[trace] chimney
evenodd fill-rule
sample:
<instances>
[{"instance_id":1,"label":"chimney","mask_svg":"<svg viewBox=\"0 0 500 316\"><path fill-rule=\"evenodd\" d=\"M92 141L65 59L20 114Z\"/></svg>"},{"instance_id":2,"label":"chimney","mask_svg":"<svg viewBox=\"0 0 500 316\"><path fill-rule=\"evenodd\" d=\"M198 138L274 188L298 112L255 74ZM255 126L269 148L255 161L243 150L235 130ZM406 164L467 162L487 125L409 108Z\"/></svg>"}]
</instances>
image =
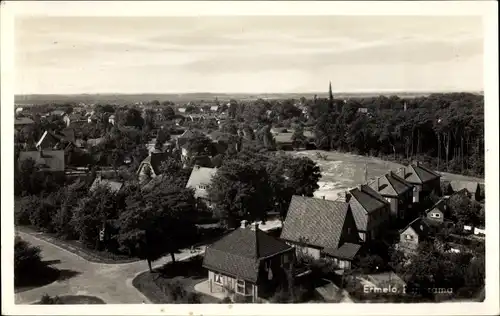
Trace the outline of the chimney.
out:
<instances>
[{"instance_id":1,"label":"chimney","mask_svg":"<svg viewBox=\"0 0 500 316\"><path fill-rule=\"evenodd\" d=\"M380 188L380 177L377 177L377 192Z\"/></svg>"},{"instance_id":2,"label":"chimney","mask_svg":"<svg viewBox=\"0 0 500 316\"><path fill-rule=\"evenodd\" d=\"M338 196L337 201L344 202L348 203L350 199L351 195L348 191L343 191L338 194Z\"/></svg>"},{"instance_id":3,"label":"chimney","mask_svg":"<svg viewBox=\"0 0 500 316\"><path fill-rule=\"evenodd\" d=\"M398 172L398 174L401 178L405 179L406 173L405 167L401 167L400 169L399 167L397 174Z\"/></svg>"},{"instance_id":4,"label":"chimney","mask_svg":"<svg viewBox=\"0 0 500 316\"><path fill-rule=\"evenodd\" d=\"M259 223L257 222L253 222L251 225L251 229L252 231L256 231L258 229L259 225Z\"/></svg>"},{"instance_id":5,"label":"chimney","mask_svg":"<svg viewBox=\"0 0 500 316\"><path fill-rule=\"evenodd\" d=\"M241 222L241 226L239 227L243 228L246 228L247 224L247 221L246 220L242 220Z\"/></svg>"},{"instance_id":6,"label":"chimney","mask_svg":"<svg viewBox=\"0 0 500 316\"><path fill-rule=\"evenodd\" d=\"M325 200L325 196L323 195L322 199Z\"/></svg>"}]
</instances>

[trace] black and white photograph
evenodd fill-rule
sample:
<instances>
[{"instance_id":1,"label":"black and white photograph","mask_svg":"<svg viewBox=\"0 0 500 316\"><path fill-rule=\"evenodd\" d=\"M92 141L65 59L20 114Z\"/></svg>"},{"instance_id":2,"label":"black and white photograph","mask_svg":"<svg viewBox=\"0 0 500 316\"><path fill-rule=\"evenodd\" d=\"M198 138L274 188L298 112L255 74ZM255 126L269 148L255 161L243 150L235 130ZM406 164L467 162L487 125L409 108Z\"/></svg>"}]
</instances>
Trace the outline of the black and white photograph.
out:
<instances>
[{"instance_id":1,"label":"black and white photograph","mask_svg":"<svg viewBox=\"0 0 500 316\"><path fill-rule=\"evenodd\" d=\"M2 87L12 88L12 99L2 97L2 258L8 246L12 264L8 290L2 284L3 301L8 294L13 310L25 305L29 312L58 310L66 305L118 305L127 314L127 305L152 306L189 306L181 314L205 314L218 308L220 314L245 313L256 306L268 314L292 314L296 307L313 315L320 306L331 314L353 305L369 313L373 303L400 304L385 311L390 314L406 307L455 305L454 310L463 313L498 313L498 151L498 79L486 79L491 64L498 71L498 41L495 61L489 64L488 11L497 11L497 4L478 1L477 11L446 14L444 3L434 14L390 14L382 11L344 14L320 8L329 2L314 4L319 14L286 13L286 2L267 13L222 10L226 2L213 1L214 11L204 12L211 4L193 2L180 14L130 13L132 2L114 14L99 3L82 4L83 12L55 9L57 5L36 1L48 14L23 14L19 9L10 18L12 32L1 46L13 65L2 73ZM73 308L64 313L87 313L101 309ZM13 2L1 2L4 12ZM237 8L239 3L227 2L228 8ZM477 307L459 308L468 302ZM174 313L167 307L161 313Z\"/></svg>"}]
</instances>

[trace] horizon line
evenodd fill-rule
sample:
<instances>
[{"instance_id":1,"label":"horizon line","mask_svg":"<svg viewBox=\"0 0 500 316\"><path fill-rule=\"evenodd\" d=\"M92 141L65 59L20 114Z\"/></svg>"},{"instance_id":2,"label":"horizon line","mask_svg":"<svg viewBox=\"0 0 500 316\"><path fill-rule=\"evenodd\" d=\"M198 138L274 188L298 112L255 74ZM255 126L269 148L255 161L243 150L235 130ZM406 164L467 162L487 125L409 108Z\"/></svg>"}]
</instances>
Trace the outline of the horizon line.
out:
<instances>
[{"instance_id":1,"label":"horizon line","mask_svg":"<svg viewBox=\"0 0 500 316\"><path fill-rule=\"evenodd\" d=\"M317 92L319 91L276 92L215 92L202 91L198 92L85 92L63 93L34 93L14 94L14 96L50 95L70 96L83 95L187 95L191 94L234 95L265 95L288 94L328 94L328 91ZM450 90L367 90L345 91L334 91L333 94L349 94L388 93L466 93L484 93L484 90L462 89Z\"/></svg>"}]
</instances>

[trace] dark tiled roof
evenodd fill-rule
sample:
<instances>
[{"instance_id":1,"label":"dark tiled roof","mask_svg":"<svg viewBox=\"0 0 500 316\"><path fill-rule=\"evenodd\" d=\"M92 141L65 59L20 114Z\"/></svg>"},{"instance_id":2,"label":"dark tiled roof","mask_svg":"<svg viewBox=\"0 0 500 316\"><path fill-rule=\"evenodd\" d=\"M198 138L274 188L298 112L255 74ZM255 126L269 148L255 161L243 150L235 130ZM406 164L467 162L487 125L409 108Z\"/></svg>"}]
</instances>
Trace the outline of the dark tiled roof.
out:
<instances>
[{"instance_id":1,"label":"dark tiled roof","mask_svg":"<svg viewBox=\"0 0 500 316\"><path fill-rule=\"evenodd\" d=\"M51 151L47 150L42 151L44 152L34 151L23 151L19 153L19 160L20 162L24 160L29 158L33 159L36 163L38 165L44 169L50 171L65 171L65 158L63 150L55 150Z\"/></svg>"},{"instance_id":2,"label":"dark tiled roof","mask_svg":"<svg viewBox=\"0 0 500 316\"><path fill-rule=\"evenodd\" d=\"M406 181L402 178L391 171L390 173L385 175L381 177L379 181L380 186L377 191L381 194L386 195L397 197L402 195L408 191L412 189L412 185ZM370 184L373 188L377 186L377 179Z\"/></svg>"},{"instance_id":3,"label":"dark tiled roof","mask_svg":"<svg viewBox=\"0 0 500 316\"><path fill-rule=\"evenodd\" d=\"M294 195L291 200L287 215L283 225L283 229L281 235L282 239L294 242L301 242L304 237L307 244L324 248L337 248L339 243L346 216L350 205L344 202L327 200L298 196Z\"/></svg>"},{"instance_id":4,"label":"dark tiled roof","mask_svg":"<svg viewBox=\"0 0 500 316\"><path fill-rule=\"evenodd\" d=\"M428 182L436 179L440 177L440 175L433 171L419 164L412 164L408 166L407 166L405 171L405 180L410 182L413 183L417 183L419 184Z\"/></svg>"},{"instance_id":5,"label":"dark tiled roof","mask_svg":"<svg viewBox=\"0 0 500 316\"><path fill-rule=\"evenodd\" d=\"M383 202L363 190L359 190L359 188L354 188L349 191L352 195L352 197L356 199L367 213L370 213L379 209L385 207L386 203Z\"/></svg>"},{"instance_id":6,"label":"dark tiled roof","mask_svg":"<svg viewBox=\"0 0 500 316\"><path fill-rule=\"evenodd\" d=\"M342 246L336 249L331 249L329 248L323 249L323 252L328 255L338 258L343 259L353 259L360 249L362 245L350 243L343 243Z\"/></svg>"},{"instance_id":7,"label":"dark tiled roof","mask_svg":"<svg viewBox=\"0 0 500 316\"><path fill-rule=\"evenodd\" d=\"M401 234L402 233L411 227L419 236L427 236L430 232L430 226L428 222L424 218L418 217L407 225L404 229L401 230Z\"/></svg>"},{"instance_id":8,"label":"dark tiled roof","mask_svg":"<svg viewBox=\"0 0 500 316\"><path fill-rule=\"evenodd\" d=\"M203 262L203 266L208 269L213 270L253 282L257 282L258 276L259 261L264 258L268 258L283 252L293 249L284 242L269 235L259 229L253 230L249 227L237 229L207 247Z\"/></svg>"}]
</instances>

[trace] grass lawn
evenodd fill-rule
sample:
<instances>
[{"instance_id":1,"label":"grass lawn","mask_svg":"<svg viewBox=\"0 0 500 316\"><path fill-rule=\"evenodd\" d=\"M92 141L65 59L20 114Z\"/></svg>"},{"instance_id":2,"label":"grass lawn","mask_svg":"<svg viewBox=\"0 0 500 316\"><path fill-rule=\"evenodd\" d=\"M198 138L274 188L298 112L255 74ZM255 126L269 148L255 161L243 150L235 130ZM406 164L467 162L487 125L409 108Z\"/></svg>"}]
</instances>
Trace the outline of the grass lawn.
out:
<instances>
[{"instance_id":1,"label":"grass lawn","mask_svg":"<svg viewBox=\"0 0 500 316\"><path fill-rule=\"evenodd\" d=\"M53 304L62 305L85 304L106 304L104 301L99 298L94 296L76 295L67 295L65 296L59 296L57 300L58 301ZM36 302L38 303L34 303L34 305L39 305L43 304L40 302Z\"/></svg>"},{"instance_id":2,"label":"grass lawn","mask_svg":"<svg viewBox=\"0 0 500 316\"><path fill-rule=\"evenodd\" d=\"M99 251L86 248L82 243L76 240L63 240L50 233L40 232L31 227L25 226L16 226L16 230L26 233L36 235L37 238L44 240L73 253L74 253L91 262L97 263L112 264L128 263L140 261L140 259L124 255L116 254L106 251Z\"/></svg>"},{"instance_id":3,"label":"grass lawn","mask_svg":"<svg viewBox=\"0 0 500 316\"><path fill-rule=\"evenodd\" d=\"M201 303L207 304L212 303L219 303L219 300L211 296L205 295L194 290L194 286L207 278L207 272L202 266L202 256L197 256L188 260L182 261L178 261L174 263L170 262L160 268L155 269L153 273L145 272L137 276L133 281L133 285L150 300L153 304L178 303L184 303L173 301L169 293L165 293L163 289L169 285L174 284L180 284L187 293L196 293L200 298Z\"/></svg>"}]
</instances>

